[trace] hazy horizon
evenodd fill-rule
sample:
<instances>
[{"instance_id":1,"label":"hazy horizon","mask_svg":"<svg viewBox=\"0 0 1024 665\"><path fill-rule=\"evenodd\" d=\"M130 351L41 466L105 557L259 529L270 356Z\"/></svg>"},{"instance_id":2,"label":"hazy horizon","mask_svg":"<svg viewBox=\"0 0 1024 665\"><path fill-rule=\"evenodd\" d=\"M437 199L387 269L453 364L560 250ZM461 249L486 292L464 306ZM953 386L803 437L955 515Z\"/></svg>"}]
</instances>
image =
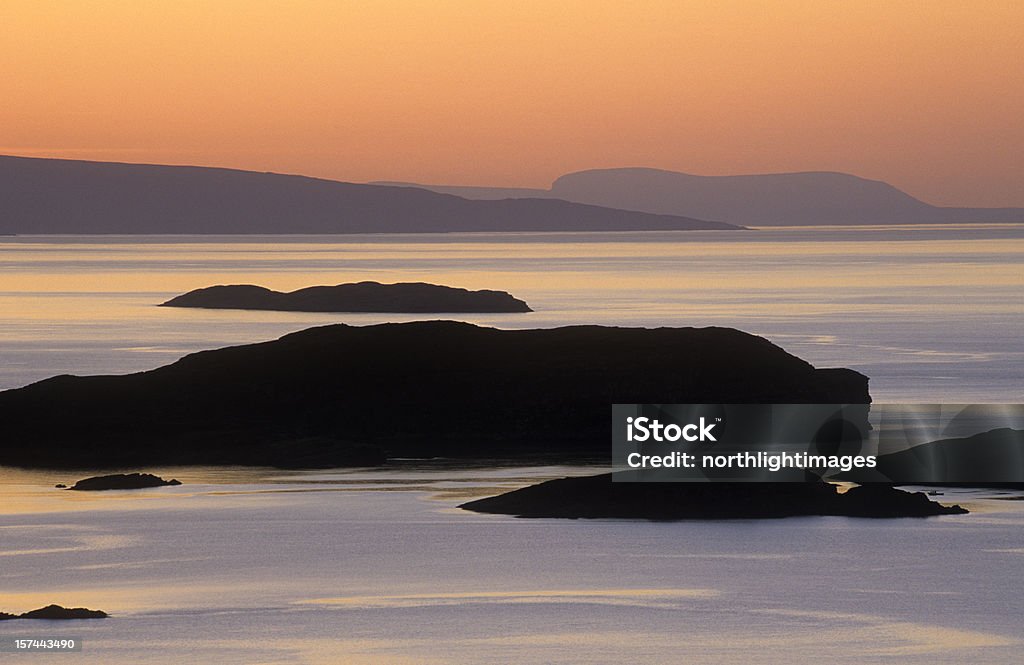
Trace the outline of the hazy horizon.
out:
<instances>
[{"instance_id":1,"label":"hazy horizon","mask_svg":"<svg viewBox=\"0 0 1024 665\"><path fill-rule=\"evenodd\" d=\"M0 152L28 156L210 166L291 173L355 182L390 180L457 185L545 187L559 175L584 169L641 166L705 175L836 171L884 181L936 206L1024 207L1024 73L1009 64L1024 57L1018 26L1024 25L1024 4L993 0L975 3L861 2L650 2L641 6L599 2L488 4L458 2L345 5L311 0L296 6L258 2L93 4L81 5L14 1L0 11L6 29L0 52L6 67L5 103L0 110Z\"/></svg>"}]
</instances>

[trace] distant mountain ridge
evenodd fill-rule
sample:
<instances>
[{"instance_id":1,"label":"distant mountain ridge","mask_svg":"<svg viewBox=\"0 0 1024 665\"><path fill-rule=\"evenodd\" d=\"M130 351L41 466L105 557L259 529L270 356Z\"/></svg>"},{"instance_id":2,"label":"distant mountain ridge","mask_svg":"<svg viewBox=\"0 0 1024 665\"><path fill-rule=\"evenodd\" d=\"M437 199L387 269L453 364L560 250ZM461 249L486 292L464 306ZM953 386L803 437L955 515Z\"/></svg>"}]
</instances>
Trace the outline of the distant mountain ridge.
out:
<instances>
[{"instance_id":1,"label":"distant mountain ridge","mask_svg":"<svg viewBox=\"0 0 1024 665\"><path fill-rule=\"evenodd\" d=\"M886 183L839 172L813 172L720 176L703 176L649 168L588 169L556 178L550 190L503 188L434 186L403 184L475 199L543 197L657 214L673 214L720 220L742 225L805 225L1024 222L1024 208L955 208L930 205Z\"/></svg>"},{"instance_id":2,"label":"distant mountain ridge","mask_svg":"<svg viewBox=\"0 0 1024 665\"><path fill-rule=\"evenodd\" d=\"M549 199L475 200L413 188L350 183L299 176L205 167L154 165L0 156L0 234L281 234L592 231L735 229L733 225L682 217L621 210Z\"/></svg>"}]
</instances>

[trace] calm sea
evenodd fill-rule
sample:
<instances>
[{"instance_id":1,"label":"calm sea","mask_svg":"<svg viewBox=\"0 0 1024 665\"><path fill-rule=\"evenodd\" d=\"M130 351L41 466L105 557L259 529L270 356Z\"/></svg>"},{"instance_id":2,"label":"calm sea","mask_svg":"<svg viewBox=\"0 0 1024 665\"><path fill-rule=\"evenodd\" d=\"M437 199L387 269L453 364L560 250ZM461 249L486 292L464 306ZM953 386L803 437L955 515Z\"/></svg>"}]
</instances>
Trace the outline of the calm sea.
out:
<instances>
[{"instance_id":1,"label":"calm sea","mask_svg":"<svg viewBox=\"0 0 1024 665\"><path fill-rule=\"evenodd\" d=\"M52 603L105 609L111 619L73 622L0 622L0 636L31 635L74 637L85 641L82 654L0 656L3 663L69 662L108 665L158 663L274 664L535 663L829 663L1000 664L1024 662L1024 635L1020 620L1024 590L1024 501L1004 500L1011 494L951 489L936 499L968 505L972 514L922 519L791 518L780 520L658 523L608 520L529 520L469 513L455 508L460 502L555 476L592 472L582 468L450 469L409 464L384 469L294 473L247 469L156 469L185 483L180 487L122 493L79 493L53 489L53 483L74 479L67 474L0 470L0 610L23 611Z\"/></svg>"},{"instance_id":2,"label":"calm sea","mask_svg":"<svg viewBox=\"0 0 1024 665\"><path fill-rule=\"evenodd\" d=\"M60 661L91 664L200 663L236 664L575 663L1024 663L1024 577L1024 503L1015 492L948 490L938 500L965 504L972 514L924 519L797 518L765 521L674 522L526 520L461 512L458 503L555 476L596 472L586 468L457 468L440 463L395 462L382 469L306 472L253 469L149 469L185 485L123 494L56 491L52 485L89 475L0 469L0 611L20 612L52 603L105 609L113 618L94 622L0 622L0 636L68 636L84 640L84 652L60 656ZM765 230L746 233L490 235L327 238L9 238L0 240L0 387L15 387L58 373L129 372L158 366L195 350L265 340L311 325L409 320L399 316L289 314L157 308L156 304L182 291L218 283L255 283L281 289L356 280L422 280L458 286L510 290L538 310L531 314L458 318L495 326L520 328L575 324L733 326L764 336L817 365L854 367L869 375L874 398L887 401L1020 402L1024 360L1024 226ZM3 663L57 662L58 657L1 655Z\"/></svg>"},{"instance_id":3,"label":"calm sea","mask_svg":"<svg viewBox=\"0 0 1024 665\"><path fill-rule=\"evenodd\" d=\"M306 327L337 322L365 324L418 318L398 315L340 315L194 310L155 307L158 303L185 291L215 284L254 283L281 290L352 281L426 281L474 289L501 289L527 300L535 313L450 317L508 329L596 323L625 326L730 326L763 336L819 366L847 366L867 373L877 402L1021 402L1024 367L1024 224L920 227L775 228L744 232L708 232L577 234L498 234L322 237L19 237L0 239L0 389L20 386L56 374L124 373L157 367L192 351L266 340Z\"/></svg>"}]
</instances>

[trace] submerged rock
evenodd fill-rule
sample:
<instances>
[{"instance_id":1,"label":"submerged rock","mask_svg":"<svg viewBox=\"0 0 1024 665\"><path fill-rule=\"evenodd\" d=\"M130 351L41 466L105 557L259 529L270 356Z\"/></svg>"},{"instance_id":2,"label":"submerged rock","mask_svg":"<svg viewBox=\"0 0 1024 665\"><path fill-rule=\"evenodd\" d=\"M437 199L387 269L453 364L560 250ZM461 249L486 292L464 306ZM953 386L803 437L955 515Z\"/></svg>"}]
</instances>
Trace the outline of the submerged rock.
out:
<instances>
[{"instance_id":1,"label":"submerged rock","mask_svg":"<svg viewBox=\"0 0 1024 665\"><path fill-rule=\"evenodd\" d=\"M77 481L69 490L90 491L138 489L166 486L173 486L182 485L177 479L165 480L156 475L140 473L132 473L130 474L116 474L93 477Z\"/></svg>"},{"instance_id":2,"label":"submerged rock","mask_svg":"<svg viewBox=\"0 0 1024 665\"><path fill-rule=\"evenodd\" d=\"M861 486L840 494L836 485L823 482L765 483L733 483L613 482L611 473L593 476L556 479L496 496L469 502L459 507L476 512L505 514L522 517L650 519L654 520L778 518L803 515L873 517L916 517L967 513L961 506L945 506L931 501L922 493L911 493L885 486Z\"/></svg>"}]
</instances>

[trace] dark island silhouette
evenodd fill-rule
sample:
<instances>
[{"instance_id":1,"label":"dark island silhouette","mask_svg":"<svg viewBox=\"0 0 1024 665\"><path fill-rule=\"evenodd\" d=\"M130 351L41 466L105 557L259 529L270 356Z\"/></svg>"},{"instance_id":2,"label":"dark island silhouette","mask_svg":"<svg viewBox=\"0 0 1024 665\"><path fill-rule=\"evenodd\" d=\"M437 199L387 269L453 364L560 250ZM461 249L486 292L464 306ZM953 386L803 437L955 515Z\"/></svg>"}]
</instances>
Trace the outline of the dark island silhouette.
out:
<instances>
[{"instance_id":1,"label":"dark island silhouette","mask_svg":"<svg viewBox=\"0 0 1024 665\"><path fill-rule=\"evenodd\" d=\"M349 183L300 176L217 168L116 163L0 156L0 233L21 234L286 234L595 231L738 229L733 225L669 215L657 215L547 199L522 199L498 201L471 200L412 188Z\"/></svg>"},{"instance_id":2,"label":"dark island silhouette","mask_svg":"<svg viewBox=\"0 0 1024 665\"><path fill-rule=\"evenodd\" d=\"M531 189L441 186L391 182L387 184L417 187L478 200L543 197L649 213L682 215L754 226L763 225L913 224L926 223L1024 222L1024 208L961 208L932 206L886 183L839 172L807 172L717 176L705 176L648 168L613 168L588 170L566 174L555 180L550 189Z\"/></svg>"},{"instance_id":3,"label":"dark island silhouette","mask_svg":"<svg viewBox=\"0 0 1024 665\"><path fill-rule=\"evenodd\" d=\"M242 464L300 468L379 464L389 457L424 457L592 460L608 460L611 438L610 408L612 403L869 403L868 378L849 369L818 369L760 337L727 328L624 328L585 326L530 330L499 330L448 320L365 326L331 325L286 335L279 340L192 354L159 369L121 376L58 376L22 388L0 392L0 465L55 468L123 468L187 464Z\"/></svg>"},{"instance_id":4,"label":"dark island silhouette","mask_svg":"<svg viewBox=\"0 0 1024 665\"><path fill-rule=\"evenodd\" d=\"M0 620L34 619L43 620L63 620L108 618L109 614L100 610L92 610L85 608L65 608L59 605L52 604L45 607L23 613L18 615L0 612Z\"/></svg>"},{"instance_id":5,"label":"dark island silhouette","mask_svg":"<svg viewBox=\"0 0 1024 665\"><path fill-rule=\"evenodd\" d=\"M253 285L219 285L194 290L166 301L161 306L194 308L353 313L365 312L388 313L516 313L533 311L526 303L504 291L484 290L471 291L466 289L423 283L383 284L371 281L331 286L315 286L284 293Z\"/></svg>"},{"instance_id":6,"label":"dark island silhouette","mask_svg":"<svg viewBox=\"0 0 1024 665\"><path fill-rule=\"evenodd\" d=\"M176 479L166 480L156 475L145 473L131 473L127 474L116 474L92 477L80 480L67 489L81 491L129 490L168 486L178 486L182 483Z\"/></svg>"},{"instance_id":7,"label":"dark island silhouette","mask_svg":"<svg viewBox=\"0 0 1024 665\"><path fill-rule=\"evenodd\" d=\"M608 518L664 520L697 519L761 519L811 515L886 518L963 514L969 512L959 506L944 506L931 501L922 493L911 493L880 485L858 486L840 494L836 485L824 482L739 483L643 482L613 482L611 473L593 476L562 478L463 504L461 508L477 512L539 518Z\"/></svg>"},{"instance_id":8,"label":"dark island silhouette","mask_svg":"<svg viewBox=\"0 0 1024 665\"><path fill-rule=\"evenodd\" d=\"M1024 429L998 428L967 437L944 439L917 445L898 452L880 455L876 469L860 469L841 474L841 478L858 482L869 482L926 485L981 487L1024 488Z\"/></svg>"}]
</instances>

